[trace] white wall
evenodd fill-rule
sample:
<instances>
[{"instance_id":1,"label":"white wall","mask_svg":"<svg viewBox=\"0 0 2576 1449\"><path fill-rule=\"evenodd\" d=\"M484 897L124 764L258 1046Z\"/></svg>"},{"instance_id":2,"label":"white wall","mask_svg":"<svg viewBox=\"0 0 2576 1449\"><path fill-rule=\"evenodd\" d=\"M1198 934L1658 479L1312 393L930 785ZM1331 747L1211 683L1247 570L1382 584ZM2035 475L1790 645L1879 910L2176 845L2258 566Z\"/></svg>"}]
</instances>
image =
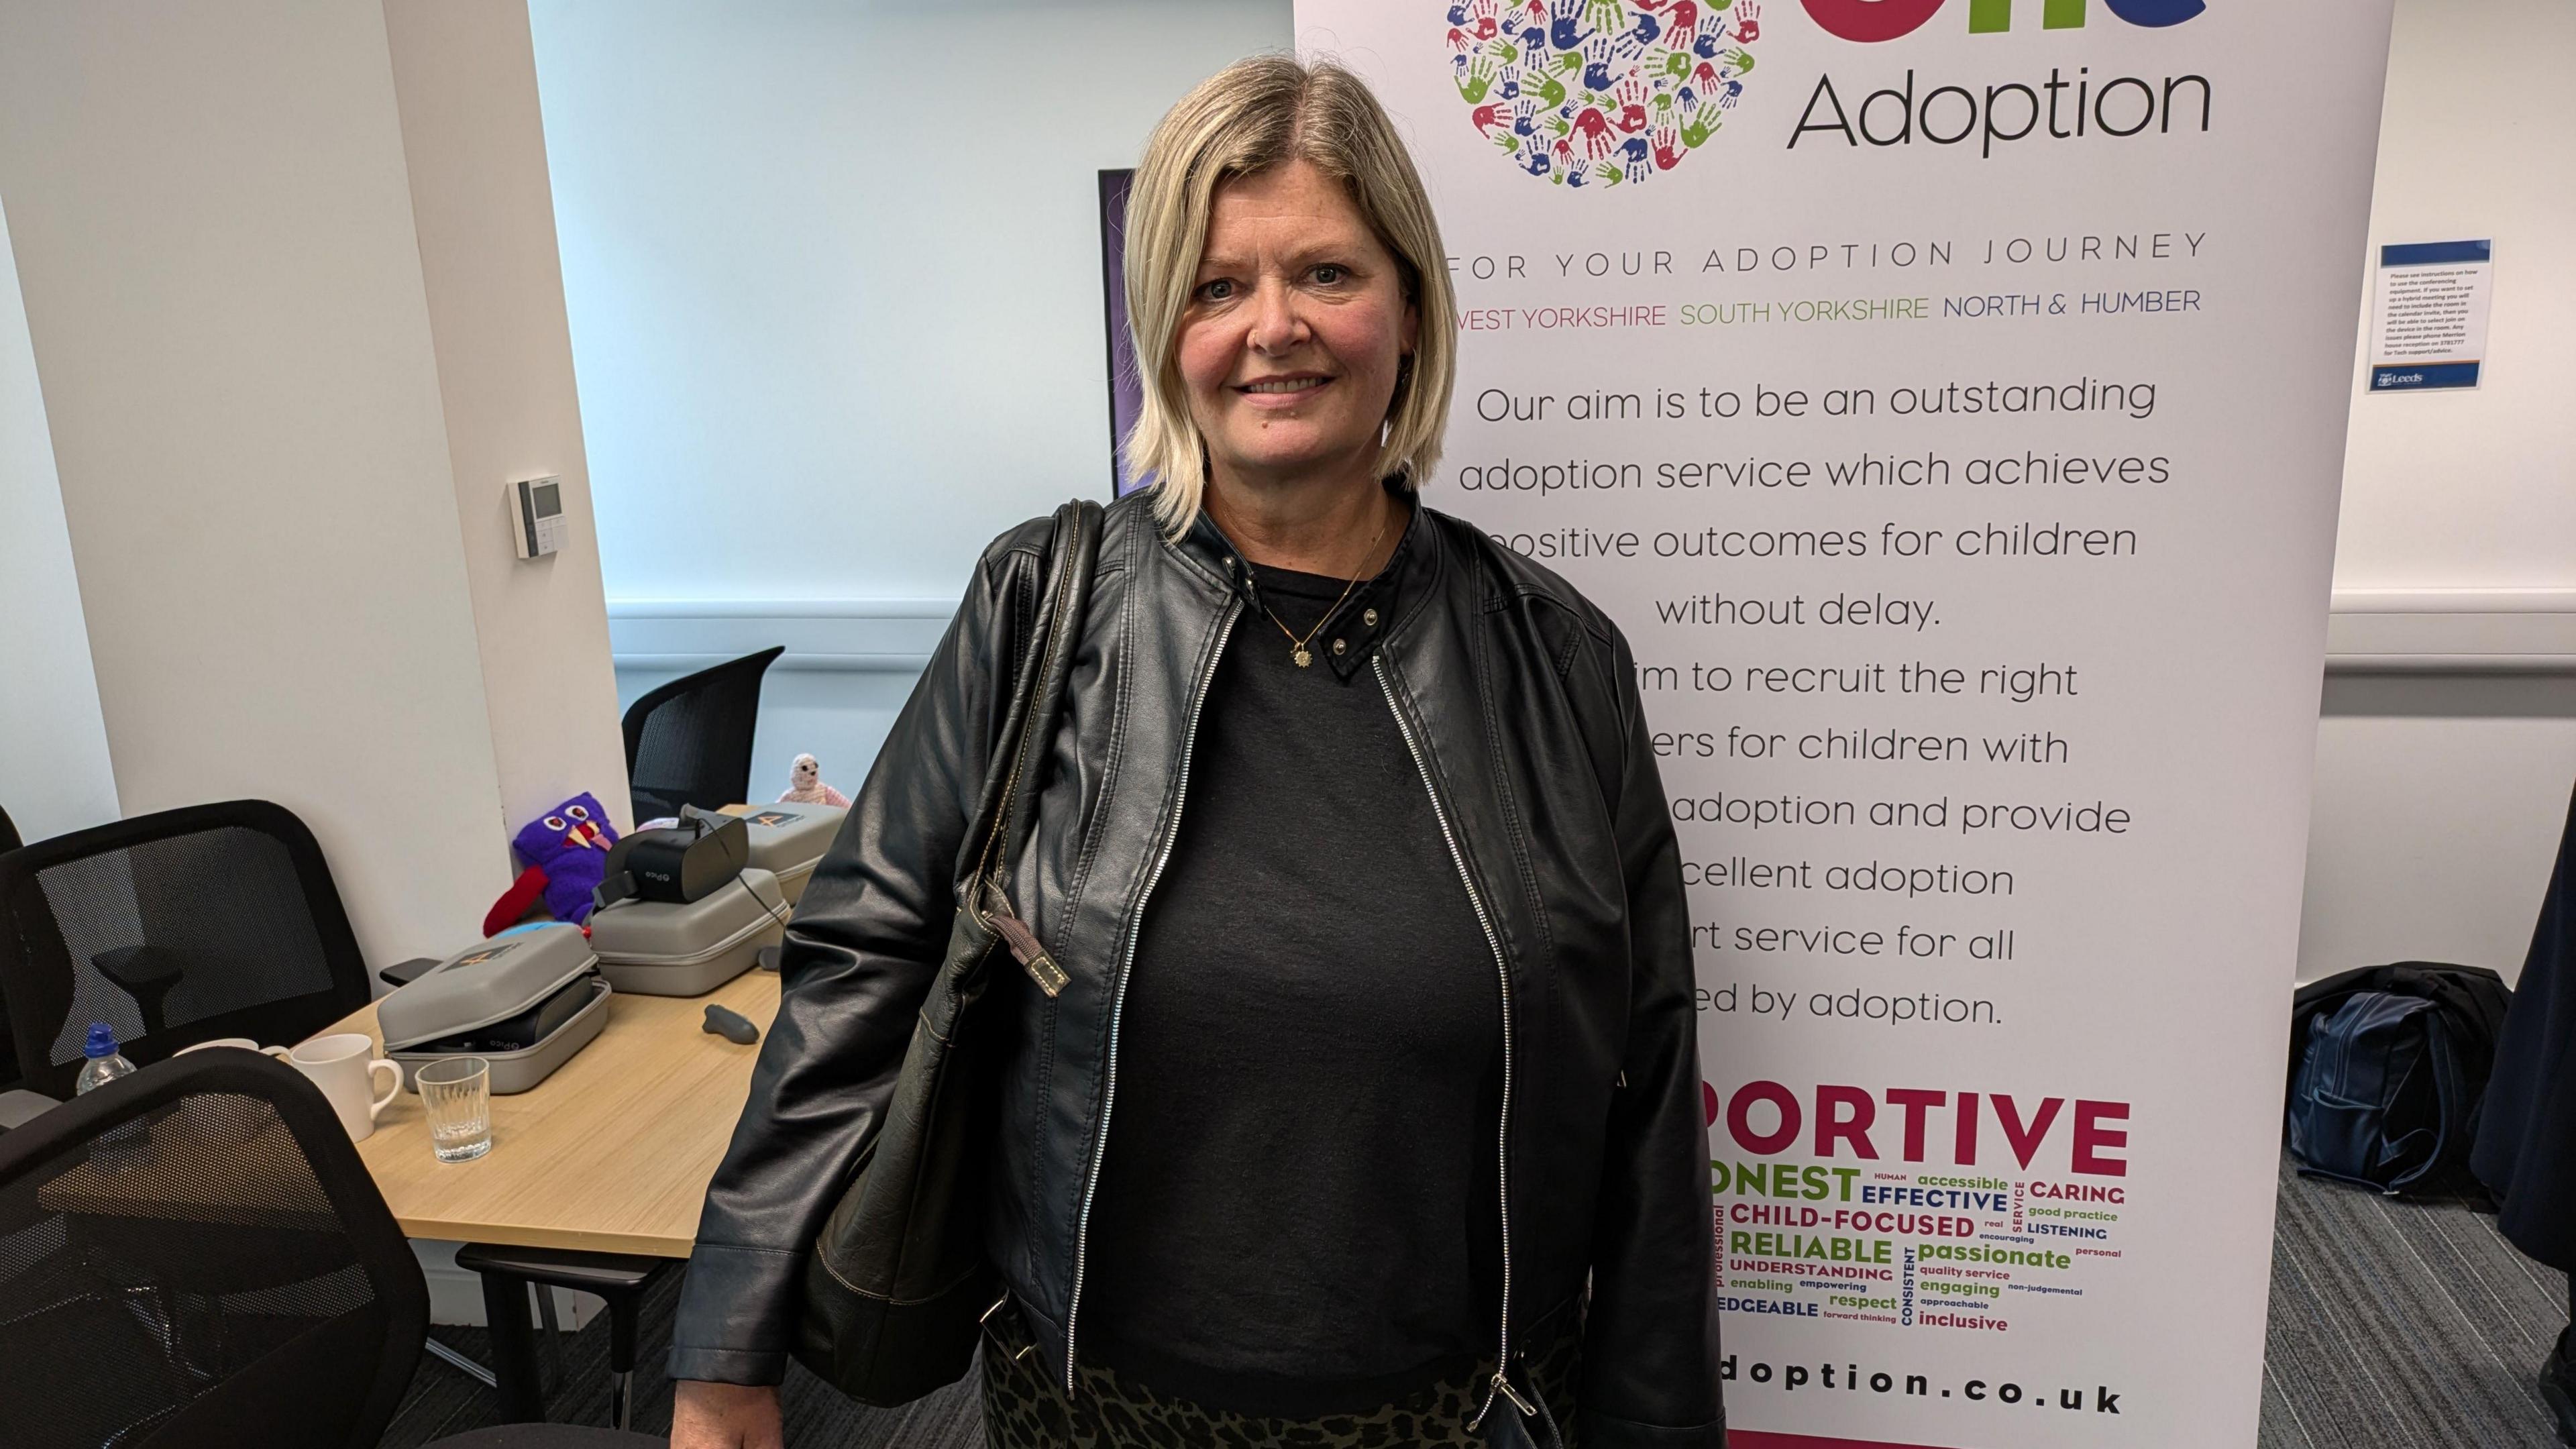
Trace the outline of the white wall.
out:
<instances>
[{"instance_id":1,"label":"white wall","mask_svg":"<svg viewBox=\"0 0 2576 1449\"><path fill-rule=\"evenodd\" d=\"M2477 390L2371 395L2359 385L2366 365L2358 353L2336 577L2338 589L2576 589L2576 223L2576 139L2568 132L2563 70L2576 51L2576 7L2563 0L2399 0L2371 229L2372 259L2382 244L2479 238L2495 240L2496 295L2481 385Z\"/></svg>"},{"instance_id":2,"label":"white wall","mask_svg":"<svg viewBox=\"0 0 2576 1449\"><path fill-rule=\"evenodd\" d=\"M816 752L834 784L855 788L908 689L904 651L926 652L982 546L1010 524L1108 489L1108 423L1095 173L1134 164L1154 120L1193 83L1243 55L1291 45L1288 0L908 4L797 0L718 8L689 0L532 0L531 16L608 595L618 644L621 704L692 665L786 641L799 649L769 674L753 773L754 794L783 791L794 753ZM891 616L903 641L873 669L811 669L802 654L850 647L819 637L793 639L795 606L815 600ZM674 645L649 603L712 603Z\"/></svg>"},{"instance_id":3,"label":"white wall","mask_svg":"<svg viewBox=\"0 0 2576 1449\"><path fill-rule=\"evenodd\" d=\"M0 9L0 169L75 552L121 803L130 814L246 795L279 800L315 827L371 954L454 945L459 918L506 884L493 763L380 10L263 0L213 9L163 7L143 26L74 0L34 0Z\"/></svg>"},{"instance_id":4,"label":"white wall","mask_svg":"<svg viewBox=\"0 0 2576 1449\"><path fill-rule=\"evenodd\" d=\"M2497 287L2483 387L2473 392L2366 395L2358 350L2336 574L2342 605L2425 613L2346 613L2335 622L2349 644L2377 637L2394 649L2499 651L2486 663L2449 660L2447 673L2337 674L2324 690L2300 967L2302 980L2388 959L2427 958L2485 965L2518 974L2576 780L2576 568L2576 210L2576 141L2563 126L2559 68L2576 50L2576 8L2561 0L2399 0L2370 241L2384 243L2487 237L2495 240Z\"/></svg>"},{"instance_id":5,"label":"white wall","mask_svg":"<svg viewBox=\"0 0 2576 1449\"><path fill-rule=\"evenodd\" d=\"M505 211L543 164L516 0L463 0L439 10L439 25L500 31L404 69L407 85L460 83L452 57L484 85L514 23L521 40L521 166L492 166L494 132L513 112L479 88L457 108L426 92L400 105L385 11L378 5L245 0L219 7L156 6L147 18L77 0L18 0L0 9L0 171L120 804L131 814L241 796L275 799L305 818L320 840L370 959L444 953L467 941L513 872L496 737L513 751L551 750L582 734L614 740L606 688L541 732L497 733L518 707L486 686L487 662L587 647L594 684L606 630L594 583L587 645L556 643L578 601L480 631L459 497L483 495L472 474L529 463L578 471L566 349L556 320L554 386L542 374L543 332L519 346L509 329L542 320L543 296L506 286L510 265L464 255L503 232L532 247L549 223L541 192L515 233ZM529 391L518 411L462 388L452 415L441 390L447 375ZM426 158L417 213L406 141ZM472 344L441 367L439 329ZM440 116L463 113L470 134L439 134Z\"/></svg>"},{"instance_id":6,"label":"white wall","mask_svg":"<svg viewBox=\"0 0 2576 1449\"><path fill-rule=\"evenodd\" d=\"M616 691L525 0L383 0L424 289L434 341L446 436L504 822L513 829L539 817L576 792L591 791L621 826L631 824ZM554 556L518 560L504 484L533 474L559 477L568 542Z\"/></svg>"},{"instance_id":7,"label":"white wall","mask_svg":"<svg viewBox=\"0 0 2576 1449\"><path fill-rule=\"evenodd\" d=\"M2576 677L2355 677L2330 679L2321 724L2300 967L2302 981L2356 966L2411 958L2491 966L2512 980L2522 963L2576 782Z\"/></svg>"},{"instance_id":8,"label":"white wall","mask_svg":"<svg viewBox=\"0 0 2576 1449\"><path fill-rule=\"evenodd\" d=\"M1095 172L1133 164L1152 123L1189 85L1244 54L1291 44L1286 1L1116 0L1085 4L804 0L726 7L688 0L534 0L531 12L610 599L956 599L975 552L997 532L1075 495L1106 496L1108 428Z\"/></svg>"},{"instance_id":9,"label":"white wall","mask_svg":"<svg viewBox=\"0 0 2576 1449\"><path fill-rule=\"evenodd\" d=\"M10 623L0 630L0 803L24 838L33 840L116 819L117 799L55 466L4 217L0 219L0 618Z\"/></svg>"}]
</instances>

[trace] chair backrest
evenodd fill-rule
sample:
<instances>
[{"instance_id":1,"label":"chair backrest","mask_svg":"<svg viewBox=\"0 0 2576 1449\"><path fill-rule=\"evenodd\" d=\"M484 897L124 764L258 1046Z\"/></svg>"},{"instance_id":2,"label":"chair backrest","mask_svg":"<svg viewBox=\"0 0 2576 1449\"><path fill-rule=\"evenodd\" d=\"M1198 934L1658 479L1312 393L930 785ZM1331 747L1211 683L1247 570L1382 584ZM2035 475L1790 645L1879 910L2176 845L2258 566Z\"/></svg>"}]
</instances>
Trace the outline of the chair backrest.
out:
<instances>
[{"instance_id":1,"label":"chair backrest","mask_svg":"<svg viewBox=\"0 0 2576 1449\"><path fill-rule=\"evenodd\" d=\"M141 1069L0 1136L0 1419L11 1449L221 1449L254 1445L375 1446L408 1385L425 1335L428 1293L417 1262L327 1100L296 1071L257 1053L217 1048Z\"/></svg>"},{"instance_id":2,"label":"chair backrest","mask_svg":"<svg viewBox=\"0 0 2576 1449\"><path fill-rule=\"evenodd\" d=\"M22 1081L8 1023L5 989L0 987L0 1091L16 1086ZM15 849L24 843L4 808L0 809L0 855Z\"/></svg>"},{"instance_id":3,"label":"chair backrest","mask_svg":"<svg viewBox=\"0 0 2576 1449\"><path fill-rule=\"evenodd\" d=\"M236 801L157 813L56 837L0 855L0 987L20 1073L29 1087L58 1097L70 1094L81 1063L83 1037L93 1020L111 1025L126 1056L139 1063L158 1060L188 1045L225 1036L248 1036L267 1044L296 1042L365 1004L371 995L364 964L327 865L311 832L290 811L266 801Z\"/></svg>"},{"instance_id":4,"label":"chair backrest","mask_svg":"<svg viewBox=\"0 0 2576 1449\"><path fill-rule=\"evenodd\" d=\"M685 804L710 809L748 801L751 760L762 680L767 668L785 650L781 645L660 685L638 698L623 717L623 733L636 821L674 814Z\"/></svg>"}]
</instances>

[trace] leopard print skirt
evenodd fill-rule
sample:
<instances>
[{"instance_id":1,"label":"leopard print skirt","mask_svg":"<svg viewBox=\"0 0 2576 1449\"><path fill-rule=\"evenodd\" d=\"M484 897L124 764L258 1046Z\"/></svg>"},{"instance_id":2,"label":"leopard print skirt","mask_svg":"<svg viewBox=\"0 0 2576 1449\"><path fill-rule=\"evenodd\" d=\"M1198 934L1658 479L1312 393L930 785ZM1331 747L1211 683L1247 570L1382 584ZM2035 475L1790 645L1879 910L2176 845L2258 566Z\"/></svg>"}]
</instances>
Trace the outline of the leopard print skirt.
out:
<instances>
[{"instance_id":1,"label":"leopard print skirt","mask_svg":"<svg viewBox=\"0 0 2576 1449\"><path fill-rule=\"evenodd\" d=\"M1099 1365L1078 1364L1078 1391L1071 1399L1042 1371L1025 1324L1013 1305L991 1316L982 1348L982 1399L989 1449L1323 1449L1407 1449L1411 1446L1482 1449L1484 1436L1466 1427L1483 1403L1492 1363L1372 1411L1301 1420L1247 1416L1158 1394ZM1580 1376L1582 1333L1576 1311L1555 1315L1563 1328L1532 1354L1526 1382L1538 1393L1569 1449L1580 1449L1575 1430L1576 1389ZM1512 1412L1505 1402L1495 1412Z\"/></svg>"}]
</instances>

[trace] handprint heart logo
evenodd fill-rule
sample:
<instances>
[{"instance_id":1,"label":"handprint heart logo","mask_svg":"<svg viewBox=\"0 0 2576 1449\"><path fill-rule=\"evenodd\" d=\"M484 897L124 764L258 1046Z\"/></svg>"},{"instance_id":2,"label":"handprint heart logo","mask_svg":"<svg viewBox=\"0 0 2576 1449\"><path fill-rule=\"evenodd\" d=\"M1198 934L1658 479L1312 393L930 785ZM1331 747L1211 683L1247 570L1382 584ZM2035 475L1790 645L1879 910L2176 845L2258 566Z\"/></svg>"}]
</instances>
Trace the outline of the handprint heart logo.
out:
<instances>
[{"instance_id":1,"label":"handprint heart logo","mask_svg":"<svg viewBox=\"0 0 2576 1449\"><path fill-rule=\"evenodd\" d=\"M1446 39L1458 92L1471 108L1471 124L1526 174L1561 185L1614 187L1672 170L1715 134L1738 103L1755 62L1749 48L1759 37L1759 0L1461 0L1446 9Z\"/></svg>"}]
</instances>

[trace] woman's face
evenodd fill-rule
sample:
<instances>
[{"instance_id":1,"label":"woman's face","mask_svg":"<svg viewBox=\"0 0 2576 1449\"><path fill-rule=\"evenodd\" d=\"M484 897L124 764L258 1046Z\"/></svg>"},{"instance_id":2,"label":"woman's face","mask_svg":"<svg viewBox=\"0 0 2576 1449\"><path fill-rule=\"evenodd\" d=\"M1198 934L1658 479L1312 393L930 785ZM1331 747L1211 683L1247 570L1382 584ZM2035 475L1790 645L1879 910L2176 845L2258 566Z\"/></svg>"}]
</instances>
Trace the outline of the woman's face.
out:
<instances>
[{"instance_id":1,"label":"woman's face","mask_svg":"<svg viewBox=\"0 0 2576 1449\"><path fill-rule=\"evenodd\" d=\"M1395 258L1375 237L1341 185L1300 160L1223 184L1216 190L1203 254L1181 325L1176 355L1193 419L1206 441L1216 477L1272 482L1372 465L1403 357L1414 347L1419 319L1404 295Z\"/></svg>"}]
</instances>

